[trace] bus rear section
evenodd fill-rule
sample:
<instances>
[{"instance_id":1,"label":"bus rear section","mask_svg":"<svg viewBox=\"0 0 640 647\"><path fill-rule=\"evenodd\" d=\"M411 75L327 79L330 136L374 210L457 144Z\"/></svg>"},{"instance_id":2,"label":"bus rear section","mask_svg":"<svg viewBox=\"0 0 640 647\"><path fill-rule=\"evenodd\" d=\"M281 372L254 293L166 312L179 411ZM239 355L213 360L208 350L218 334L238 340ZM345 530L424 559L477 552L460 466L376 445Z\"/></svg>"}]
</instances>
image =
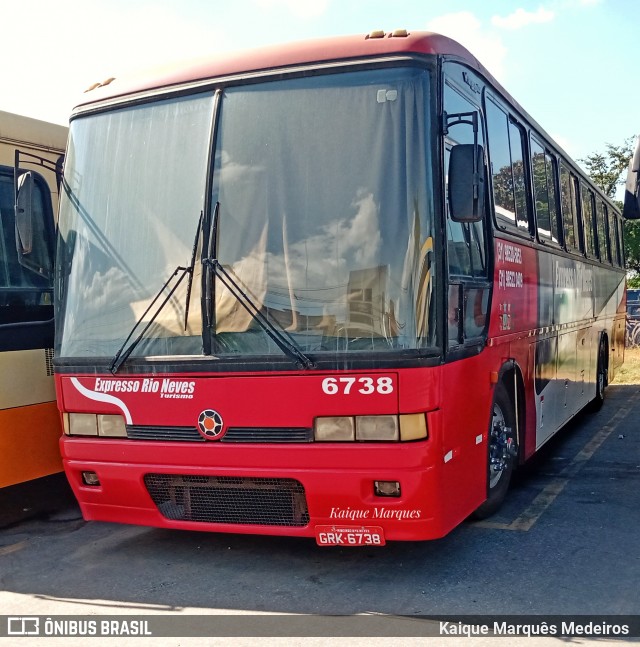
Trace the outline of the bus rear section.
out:
<instances>
[{"instance_id":1,"label":"bus rear section","mask_svg":"<svg viewBox=\"0 0 640 647\"><path fill-rule=\"evenodd\" d=\"M3 495L14 492L14 488L60 472L62 467L58 443L62 432L56 403L53 373L53 267L58 198L58 179L66 144L67 128L18 115L0 112L0 210L1 214L0 279L0 464L0 487ZM19 186L20 199L16 213L16 192ZM25 199L31 209L25 216Z\"/></svg>"}]
</instances>

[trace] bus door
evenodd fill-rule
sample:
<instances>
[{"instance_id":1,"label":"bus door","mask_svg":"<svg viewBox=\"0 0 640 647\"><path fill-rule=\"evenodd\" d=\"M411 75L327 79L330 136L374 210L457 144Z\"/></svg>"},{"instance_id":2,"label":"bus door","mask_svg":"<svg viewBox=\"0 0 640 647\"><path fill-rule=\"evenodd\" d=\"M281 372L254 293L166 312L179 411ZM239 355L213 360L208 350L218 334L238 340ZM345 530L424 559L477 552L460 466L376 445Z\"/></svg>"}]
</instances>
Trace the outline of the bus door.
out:
<instances>
[{"instance_id":1,"label":"bus door","mask_svg":"<svg viewBox=\"0 0 640 647\"><path fill-rule=\"evenodd\" d=\"M491 284L489 279L487 229L485 206L486 176L482 114L479 108L473 101L477 93L478 105L481 97L480 91L469 97L468 87L455 81L465 77L467 71L460 72L460 66L450 65L444 87L444 132L445 210L447 281L445 310L446 358L445 380L474 380L469 371L471 366L460 359L478 354L485 345ZM446 406L443 428L443 444L455 448L456 460L450 460L443 471L443 486L447 492L456 493L456 503L461 506L477 507L478 489L468 487L463 498L460 484L465 482L484 483L486 476L486 444L478 442L479 432L478 422L483 417L474 416L467 406ZM489 411L487 404L487 424ZM481 424L484 432L484 420Z\"/></svg>"},{"instance_id":2,"label":"bus door","mask_svg":"<svg viewBox=\"0 0 640 647\"><path fill-rule=\"evenodd\" d=\"M486 330L490 289L488 266L486 218L484 213L479 213L477 218L461 218L451 210L451 187L447 177L446 222L446 248L448 275L447 332L447 343L450 354L471 345L475 346L484 337ZM445 170L449 172L453 148L458 146L477 147L478 176L482 179L479 189L482 193L480 204L484 204L485 178L482 118L480 110L447 81L444 87L444 107L446 114L445 155Z\"/></svg>"}]
</instances>

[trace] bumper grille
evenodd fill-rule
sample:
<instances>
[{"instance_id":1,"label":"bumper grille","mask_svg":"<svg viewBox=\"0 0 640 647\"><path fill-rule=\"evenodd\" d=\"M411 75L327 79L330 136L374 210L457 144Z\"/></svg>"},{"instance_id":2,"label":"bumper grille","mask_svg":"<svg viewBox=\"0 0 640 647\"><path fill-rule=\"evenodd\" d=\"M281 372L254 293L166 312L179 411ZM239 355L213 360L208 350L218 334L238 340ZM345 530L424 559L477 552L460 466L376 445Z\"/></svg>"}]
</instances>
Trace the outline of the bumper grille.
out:
<instances>
[{"instance_id":1,"label":"bumper grille","mask_svg":"<svg viewBox=\"0 0 640 647\"><path fill-rule=\"evenodd\" d=\"M306 443L313 442L313 429L309 428L230 428L222 438L220 442L257 443Z\"/></svg>"},{"instance_id":2,"label":"bumper grille","mask_svg":"<svg viewBox=\"0 0 640 647\"><path fill-rule=\"evenodd\" d=\"M127 425L127 438L136 440L173 441L192 442L206 442L204 438L200 435L195 427L151 427Z\"/></svg>"},{"instance_id":3,"label":"bumper grille","mask_svg":"<svg viewBox=\"0 0 640 647\"><path fill-rule=\"evenodd\" d=\"M230 427L219 442L225 443L308 443L313 442L313 428L250 428ZM200 435L195 427L175 427L143 426L127 425L127 438L134 440L168 441L189 442L206 442L204 438Z\"/></svg>"},{"instance_id":4,"label":"bumper grille","mask_svg":"<svg viewBox=\"0 0 640 647\"><path fill-rule=\"evenodd\" d=\"M302 527L310 523L303 484L294 479L156 474L148 474L143 478L148 491L159 511L165 518L172 520L232 524L245 524Z\"/></svg>"}]
</instances>

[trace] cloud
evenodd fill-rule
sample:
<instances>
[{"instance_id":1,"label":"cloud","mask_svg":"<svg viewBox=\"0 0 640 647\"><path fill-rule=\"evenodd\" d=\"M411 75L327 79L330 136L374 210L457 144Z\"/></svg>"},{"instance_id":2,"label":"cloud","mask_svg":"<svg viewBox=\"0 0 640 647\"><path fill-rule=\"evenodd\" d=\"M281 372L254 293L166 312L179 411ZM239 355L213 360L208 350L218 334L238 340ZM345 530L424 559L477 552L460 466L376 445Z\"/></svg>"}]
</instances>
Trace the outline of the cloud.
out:
<instances>
[{"instance_id":1,"label":"cloud","mask_svg":"<svg viewBox=\"0 0 640 647\"><path fill-rule=\"evenodd\" d=\"M507 50L497 33L485 30L477 17L472 12L458 12L441 16L433 19L427 23L427 29L451 37L467 48L498 80L503 81L505 76L504 66Z\"/></svg>"},{"instance_id":2,"label":"cloud","mask_svg":"<svg viewBox=\"0 0 640 647\"><path fill-rule=\"evenodd\" d=\"M330 0L254 0L255 4L262 9L266 10L270 10L283 8L295 16L302 19L308 20L316 18L324 14L330 4Z\"/></svg>"},{"instance_id":3,"label":"cloud","mask_svg":"<svg viewBox=\"0 0 640 647\"><path fill-rule=\"evenodd\" d=\"M29 26L29 39L25 39L25 31L7 29L0 40L0 55L6 61L14 60L17 51L19 63L4 65L0 71L0 89L4 102L2 109L65 124L72 108L83 96L83 91L92 84L113 76L119 76L165 63L176 58L190 58L230 48L234 43L221 27L217 32L169 6L140 3L126 10L114 11L106 0L90 3L79 0L58 0L54 2L36 2L38 19L34 20L32 3L13 3L11 11L11 24ZM73 21L62 21L61 16L75 16Z\"/></svg>"},{"instance_id":4,"label":"cloud","mask_svg":"<svg viewBox=\"0 0 640 647\"><path fill-rule=\"evenodd\" d=\"M492 16L491 23L495 26L504 29L515 30L531 24L538 24L552 21L555 17L554 12L546 9L540 6L536 12L529 12L522 8L518 8L516 11L505 17L497 16Z\"/></svg>"}]
</instances>

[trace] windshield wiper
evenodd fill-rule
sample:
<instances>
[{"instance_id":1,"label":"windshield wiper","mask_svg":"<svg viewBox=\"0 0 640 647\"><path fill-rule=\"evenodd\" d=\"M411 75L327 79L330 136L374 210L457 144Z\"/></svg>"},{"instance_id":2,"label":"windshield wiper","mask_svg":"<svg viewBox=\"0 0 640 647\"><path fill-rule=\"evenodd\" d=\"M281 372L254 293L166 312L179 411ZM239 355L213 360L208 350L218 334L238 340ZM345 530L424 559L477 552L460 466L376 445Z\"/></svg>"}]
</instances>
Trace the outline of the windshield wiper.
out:
<instances>
[{"instance_id":1,"label":"windshield wiper","mask_svg":"<svg viewBox=\"0 0 640 647\"><path fill-rule=\"evenodd\" d=\"M202 263L206 270L203 311L205 311L208 334L215 323L215 301L212 297L215 280L210 280L211 273L218 278L221 282L279 348L301 368L310 369L315 367L314 363L301 349L288 332L275 326L270 319L253 301L240 285L224 267L217 258L218 227L220 203L216 202L213 218L213 224L206 257L202 257Z\"/></svg>"},{"instance_id":2,"label":"windshield wiper","mask_svg":"<svg viewBox=\"0 0 640 647\"><path fill-rule=\"evenodd\" d=\"M140 342L157 317L172 297L185 277L189 276L185 306L184 329L187 330L191 291L195 265L198 241L202 230L203 218L203 212L201 211L195 236L190 265L188 267L178 266L161 287L145 311L135 323L127 337L113 358L109 367L110 373L115 374ZM127 346L129 341L142 322L174 278L179 275L179 277L163 301L155 310L151 318L135 339Z\"/></svg>"},{"instance_id":3,"label":"windshield wiper","mask_svg":"<svg viewBox=\"0 0 640 647\"><path fill-rule=\"evenodd\" d=\"M157 317L172 297L183 280L187 275L191 276L193 272L193 267L188 267L178 266L162 286L144 312L135 323L127 337L113 358L109 367L110 373L115 374L140 342ZM146 316L151 310L173 279L179 275L179 277L165 298L158 307L156 307L152 316L136 338L127 346L127 344Z\"/></svg>"},{"instance_id":4,"label":"windshield wiper","mask_svg":"<svg viewBox=\"0 0 640 647\"><path fill-rule=\"evenodd\" d=\"M203 222L203 212L201 211L192 251L192 255L189 270L189 278L187 287L187 291L185 307L184 329L186 333L188 323L188 318L190 303L191 291L194 273L198 242L200 235Z\"/></svg>"}]
</instances>

